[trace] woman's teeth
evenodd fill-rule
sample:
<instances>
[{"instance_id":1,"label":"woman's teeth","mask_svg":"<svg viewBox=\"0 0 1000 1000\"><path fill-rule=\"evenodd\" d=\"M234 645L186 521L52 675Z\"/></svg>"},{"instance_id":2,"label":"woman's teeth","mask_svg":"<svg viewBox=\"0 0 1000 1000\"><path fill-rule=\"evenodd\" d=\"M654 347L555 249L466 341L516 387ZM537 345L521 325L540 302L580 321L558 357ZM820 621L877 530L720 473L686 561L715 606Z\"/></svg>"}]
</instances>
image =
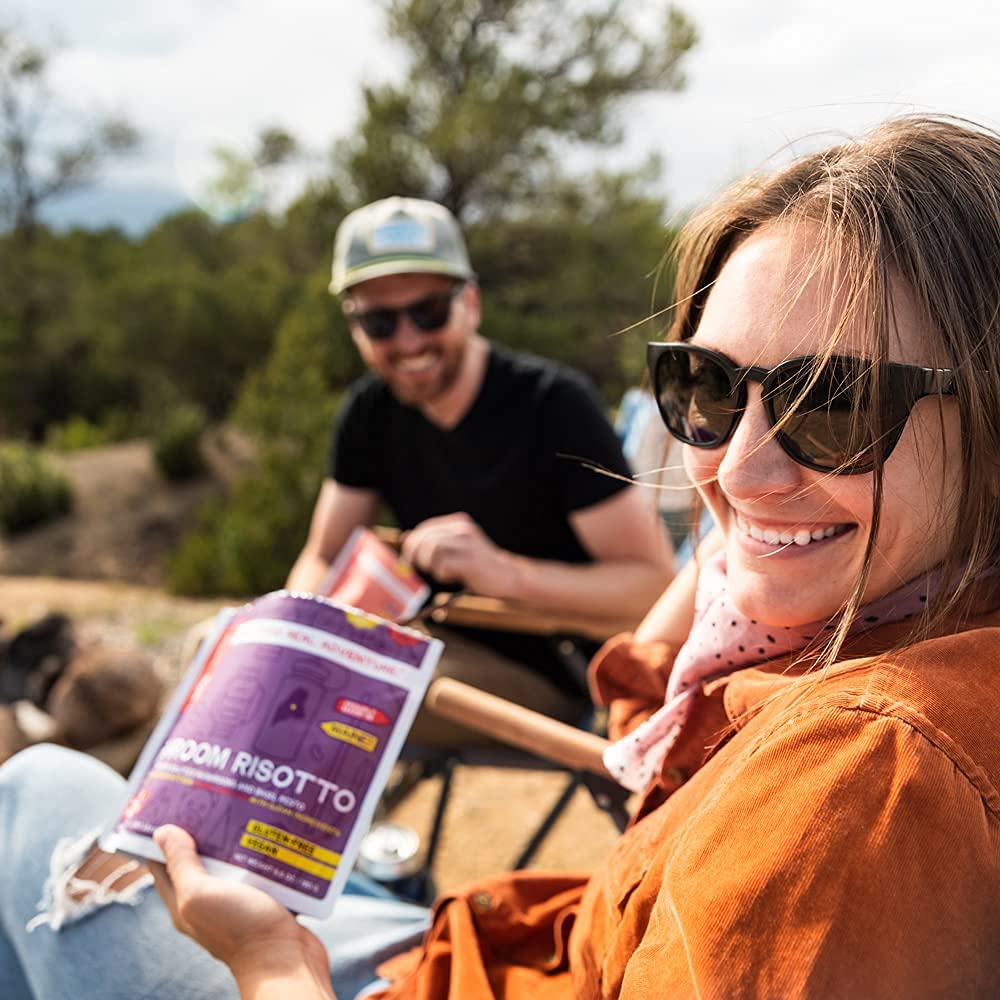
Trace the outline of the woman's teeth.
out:
<instances>
[{"instance_id":1,"label":"woman's teeth","mask_svg":"<svg viewBox=\"0 0 1000 1000\"><path fill-rule=\"evenodd\" d=\"M764 529L737 519L737 525L742 532L755 540L772 545L792 545L804 546L813 541L818 541L838 535L847 530L848 525L832 525L825 527L819 527L811 530L803 528L795 531L780 531L770 528Z\"/></svg>"}]
</instances>

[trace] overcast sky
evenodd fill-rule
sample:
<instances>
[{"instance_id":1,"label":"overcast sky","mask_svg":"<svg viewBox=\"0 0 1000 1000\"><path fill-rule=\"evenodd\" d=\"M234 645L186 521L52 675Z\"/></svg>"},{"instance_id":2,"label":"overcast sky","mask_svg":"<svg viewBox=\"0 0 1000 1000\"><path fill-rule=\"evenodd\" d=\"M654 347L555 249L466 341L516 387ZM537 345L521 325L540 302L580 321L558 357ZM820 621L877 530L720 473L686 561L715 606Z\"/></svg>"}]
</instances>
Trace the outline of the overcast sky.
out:
<instances>
[{"instance_id":1,"label":"overcast sky","mask_svg":"<svg viewBox=\"0 0 1000 1000\"><path fill-rule=\"evenodd\" d=\"M157 4L121 0L3 0L0 23L13 23L40 41L60 43L49 74L53 93L71 111L97 107L129 116L145 137L142 153L105 171L101 187L63 201L54 214L59 222L118 223L134 230L203 190L207 148L220 143L246 149L260 127L277 122L293 133L319 158L335 138L350 132L359 112L359 81L391 78L400 72L400 56L382 37L378 0L176 0ZM635 101L626 113L626 137L620 149L599 154L599 164L616 168L640 162L648 152L659 152L665 160L664 188L672 208L683 211L706 199L730 179L790 144L794 151L841 133L856 134L888 116L911 111L957 113L1000 128L1000 4L983 0L763 0L700 0L681 4L697 24L702 40L687 62L688 87L680 93ZM626 8L660 7L654 0L627 0Z\"/></svg>"}]
</instances>

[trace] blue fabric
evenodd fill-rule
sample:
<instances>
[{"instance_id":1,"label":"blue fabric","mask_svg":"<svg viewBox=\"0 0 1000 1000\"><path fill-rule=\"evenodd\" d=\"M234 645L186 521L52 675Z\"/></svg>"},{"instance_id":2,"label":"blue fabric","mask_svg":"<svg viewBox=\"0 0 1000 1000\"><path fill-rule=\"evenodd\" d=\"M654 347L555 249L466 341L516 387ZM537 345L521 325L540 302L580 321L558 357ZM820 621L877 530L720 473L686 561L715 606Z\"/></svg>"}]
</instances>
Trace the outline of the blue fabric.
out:
<instances>
[{"instance_id":1,"label":"blue fabric","mask_svg":"<svg viewBox=\"0 0 1000 1000\"><path fill-rule=\"evenodd\" d=\"M691 533L678 548L675 555L675 564L678 569L693 557L695 536ZM712 514L706 507L702 512L699 522L699 527L697 537L699 541L704 538L711 531L715 524Z\"/></svg>"},{"instance_id":2,"label":"blue fabric","mask_svg":"<svg viewBox=\"0 0 1000 1000\"><path fill-rule=\"evenodd\" d=\"M634 460L647 421L657 414L656 404L651 394L633 386L625 392L620 402L615 421L615 430L622 442L622 452L630 463Z\"/></svg>"},{"instance_id":3,"label":"blue fabric","mask_svg":"<svg viewBox=\"0 0 1000 1000\"><path fill-rule=\"evenodd\" d=\"M154 890L147 890L136 908L114 903L56 933L43 925L29 934L24 927L36 913L53 848L61 837L79 837L106 822L120 807L125 785L118 775L88 756L44 745L24 751L0 767L0 858L4 867L0 883L0 997L4 1000L139 1000L143 998L171 1000L223 1000L239 998L235 983L227 968L173 928L168 913ZM332 916L325 921L301 920L323 940L331 957L331 980L340 1000L346 1000L373 982L375 967L384 959L418 943L429 921L426 908L400 901L369 879L353 875Z\"/></svg>"}]
</instances>

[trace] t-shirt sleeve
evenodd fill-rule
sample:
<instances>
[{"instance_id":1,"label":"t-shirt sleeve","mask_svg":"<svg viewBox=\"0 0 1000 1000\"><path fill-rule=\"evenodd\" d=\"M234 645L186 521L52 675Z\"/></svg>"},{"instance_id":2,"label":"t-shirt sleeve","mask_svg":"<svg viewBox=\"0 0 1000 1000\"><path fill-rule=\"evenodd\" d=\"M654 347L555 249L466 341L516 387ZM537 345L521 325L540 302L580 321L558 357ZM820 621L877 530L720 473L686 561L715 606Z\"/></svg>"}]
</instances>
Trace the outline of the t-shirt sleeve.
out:
<instances>
[{"instance_id":1,"label":"t-shirt sleeve","mask_svg":"<svg viewBox=\"0 0 1000 1000\"><path fill-rule=\"evenodd\" d=\"M695 780L712 780L712 789L675 837L670 857L656 869L661 880L642 942L629 955L621 996L928 997L995 995L1000 982L998 866L998 817L971 776L933 740L902 719L862 709L829 707L800 715L718 775L702 772L677 795L696 794Z\"/></svg>"},{"instance_id":2,"label":"t-shirt sleeve","mask_svg":"<svg viewBox=\"0 0 1000 1000\"><path fill-rule=\"evenodd\" d=\"M382 449L372 444L381 441L380 413L374 385L365 380L353 388L341 408L336 419L330 448L329 475L339 484L360 489L379 489L381 482L380 462Z\"/></svg>"},{"instance_id":3,"label":"t-shirt sleeve","mask_svg":"<svg viewBox=\"0 0 1000 1000\"><path fill-rule=\"evenodd\" d=\"M576 373L561 372L548 387L542 406L542 432L543 454L550 465L555 487L565 511L570 512L583 509L613 496L629 485L631 471L622 451L621 444L607 416L602 402L588 380Z\"/></svg>"}]
</instances>

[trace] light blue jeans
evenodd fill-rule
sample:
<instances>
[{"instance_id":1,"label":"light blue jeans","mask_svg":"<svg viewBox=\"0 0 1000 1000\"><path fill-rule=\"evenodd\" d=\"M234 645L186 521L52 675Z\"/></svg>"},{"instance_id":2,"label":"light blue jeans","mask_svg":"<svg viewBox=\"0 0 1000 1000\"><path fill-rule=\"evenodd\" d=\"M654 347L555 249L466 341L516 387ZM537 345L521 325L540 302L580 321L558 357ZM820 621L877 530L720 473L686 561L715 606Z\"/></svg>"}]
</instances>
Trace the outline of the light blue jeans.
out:
<instances>
[{"instance_id":1,"label":"light blue jeans","mask_svg":"<svg viewBox=\"0 0 1000 1000\"><path fill-rule=\"evenodd\" d=\"M36 914L53 849L60 838L81 836L106 822L122 805L124 783L118 775L92 758L53 746L36 746L15 756L0 768L0 999L5 1000L187 1000L236 1000L239 991L228 969L172 927L168 913L153 889L146 889L136 907L112 903L56 932L43 925L29 933L25 927ZM427 909L397 899L369 880L352 877L332 916L325 921L302 921L324 941L331 959L331 980L340 1000L348 1000L376 980L375 968L381 961L418 943L428 923Z\"/></svg>"}]
</instances>

